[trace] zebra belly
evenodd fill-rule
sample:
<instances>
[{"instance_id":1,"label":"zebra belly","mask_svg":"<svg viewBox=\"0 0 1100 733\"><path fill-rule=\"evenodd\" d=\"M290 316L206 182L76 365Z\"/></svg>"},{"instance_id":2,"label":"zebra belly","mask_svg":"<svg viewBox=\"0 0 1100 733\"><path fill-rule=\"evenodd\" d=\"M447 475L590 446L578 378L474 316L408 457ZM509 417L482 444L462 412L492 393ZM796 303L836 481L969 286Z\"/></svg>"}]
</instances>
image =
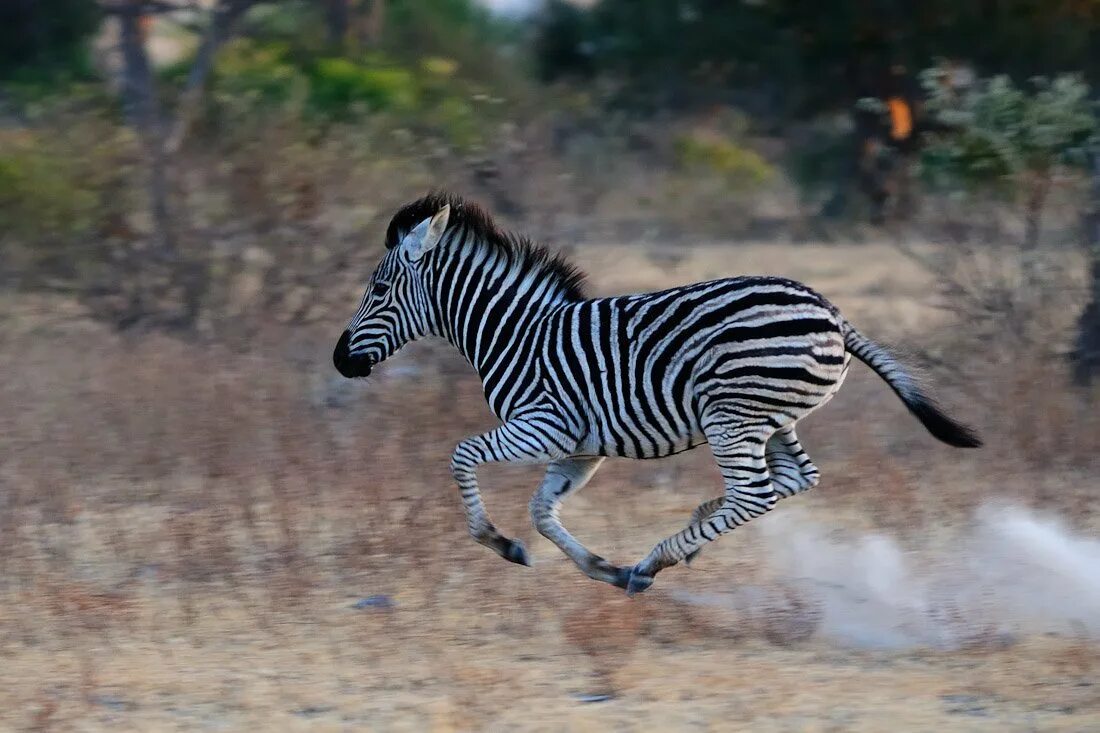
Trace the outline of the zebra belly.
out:
<instances>
[{"instance_id":1,"label":"zebra belly","mask_svg":"<svg viewBox=\"0 0 1100 733\"><path fill-rule=\"evenodd\" d=\"M582 450L589 454L643 459L664 457L689 450L706 442L699 415L692 405L690 393L686 391L676 396L666 384L665 389L644 389L628 382L629 405L623 399L611 399L606 391L593 401L588 420L589 427L587 436L582 442Z\"/></svg>"},{"instance_id":2,"label":"zebra belly","mask_svg":"<svg viewBox=\"0 0 1100 733\"><path fill-rule=\"evenodd\" d=\"M699 428L689 428L671 435L650 425L648 429L640 431L628 436L612 433L591 433L582 443L579 449L579 455L594 455L620 457L636 459L652 459L665 457L690 450L707 442L705 436Z\"/></svg>"}]
</instances>

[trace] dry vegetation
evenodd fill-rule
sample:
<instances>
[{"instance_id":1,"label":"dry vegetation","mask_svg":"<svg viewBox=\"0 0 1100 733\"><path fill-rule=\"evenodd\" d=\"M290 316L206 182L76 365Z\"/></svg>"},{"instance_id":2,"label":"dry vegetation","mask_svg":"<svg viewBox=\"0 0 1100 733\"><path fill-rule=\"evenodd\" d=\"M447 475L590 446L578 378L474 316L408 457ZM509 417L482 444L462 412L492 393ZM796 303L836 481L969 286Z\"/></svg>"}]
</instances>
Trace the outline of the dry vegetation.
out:
<instances>
[{"instance_id":1,"label":"dry vegetation","mask_svg":"<svg viewBox=\"0 0 1100 733\"><path fill-rule=\"evenodd\" d=\"M956 648L859 649L839 643L819 627L827 610L768 557L781 538L767 527L795 505L834 532L885 532L918 556L969 525L978 506L998 497L1065 518L1073 530L1094 536L1100 527L1100 496L1095 487L1100 423L1044 348L1003 336L975 345L957 315L933 308L928 273L887 245L745 245L655 250L609 245L582 247L574 254L601 293L634 290L740 272L769 272L801 278L827 294L867 333L924 348L929 360L966 357L955 372L936 368L945 401L979 426L990 444L984 452L954 452L927 437L882 384L859 368L834 403L810 420L802 438L823 470L822 487L718 543L696 567L668 570L651 592L633 600L584 578L529 527L525 508L539 471L491 466L484 473L487 501L501 527L527 540L536 557L533 569L510 566L467 539L446 461L457 439L492 424L475 379L456 357L435 346L413 346L366 385L341 381L330 369L329 350L347 313L334 310L326 328L270 330L243 350L157 336L117 335L82 320L58 301L22 298L4 305L0 423L7 441L0 470L0 728L16 730L514 730L698 729L809 730L956 729L975 730L1089 730L1100 726L1100 665L1086 629L1076 634L1003 633L965 615L942 622L967 627ZM566 523L607 557L628 562L676 527L719 486L705 449L660 462L612 462L563 511Z\"/></svg>"}]
</instances>

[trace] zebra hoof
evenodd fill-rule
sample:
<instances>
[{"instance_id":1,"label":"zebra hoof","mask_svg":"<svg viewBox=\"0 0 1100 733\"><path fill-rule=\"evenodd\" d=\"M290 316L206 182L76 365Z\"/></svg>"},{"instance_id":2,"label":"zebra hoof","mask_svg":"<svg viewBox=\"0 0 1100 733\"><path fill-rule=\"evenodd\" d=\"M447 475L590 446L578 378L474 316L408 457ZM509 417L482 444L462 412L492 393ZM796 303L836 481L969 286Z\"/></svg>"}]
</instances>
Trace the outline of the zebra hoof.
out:
<instances>
[{"instance_id":1,"label":"zebra hoof","mask_svg":"<svg viewBox=\"0 0 1100 733\"><path fill-rule=\"evenodd\" d=\"M502 557L507 560L514 563L526 566L530 566L530 560L524 544L518 540L509 540L507 545L502 553Z\"/></svg>"},{"instance_id":2,"label":"zebra hoof","mask_svg":"<svg viewBox=\"0 0 1100 733\"><path fill-rule=\"evenodd\" d=\"M646 590L651 586L655 578L651 575L641 575L636 568L630 572L629 579L626 586L626 591L628 596L633 596Z\"/></svg>"},{"instance_id":3,"label":"zebra hoof","mask_svg":"<svg viewBox=\"0 0 1100 733\"><path fill-rule=\"evenodd\" d=\"M628 589L632 574L634 568L628 567L619 567L611 569L612 577L610 580L604 578L599 578L608 581L615 586L624 590Z\"/></svg>"}]
</instances>

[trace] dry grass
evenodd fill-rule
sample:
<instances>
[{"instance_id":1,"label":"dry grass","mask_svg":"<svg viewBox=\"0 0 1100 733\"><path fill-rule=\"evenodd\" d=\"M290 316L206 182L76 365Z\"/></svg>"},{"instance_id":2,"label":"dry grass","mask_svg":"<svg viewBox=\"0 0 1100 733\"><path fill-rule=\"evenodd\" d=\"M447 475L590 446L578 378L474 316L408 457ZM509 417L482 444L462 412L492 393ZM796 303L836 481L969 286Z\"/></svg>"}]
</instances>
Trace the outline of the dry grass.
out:
<instances>
[{"instance_id":1,"label":"dry grass","mask_svg":"<svg viewBox=\"0 0 1100 733\"><path fill-rule=\"evenodd\" d=\"M870 652L844 648L817 633L822 609L770 568L759 529L753 524L711 548L697 568L669 570L650 593L634 600L585 579L529 528L525 507L539 470L490 466L483 472L487 503L502 529L526 540L537 558L532 570L509 566L467 539L446 461L456 440L492 424L475 379L445 350L417 345L368 385L339 382L328 363L333 333L271 333L244 349L185 343L164 337L121 338L84 324L22 314L2 331L0 424L7 439L0 472L0 728L35 730L354 729L397 730L726 728L733 725L763 730L878 730L887 718L896 729L1090 729L1100 721L1095 645L1084 636L1023 638L1009 644L988 629L959 651ZM973 509L994 495L1045 508L1095 531L1100 499L1093 490L1100 426L1054 366L1037 359L967 364L984 378L979 400L951 385L944 392L990 439L984 453L955 453L926 437L883 385L860 370L833 404L808 422L802 438L823 470L822 488L795 501L838 530L888 530L908 547L936 541L935 527L966 525ZM922 338L947 317L927 307L927 276L887 246L755 245L686 248L671 259L609 244L576 253L599 293L649 288L738 272L776 272L803 279L832 297L867 333L886 339ZM684 522L695 504L719 490L708 454L702 450L660 462L611 462L563 511L566 524L608 558L630 562ZM734 584L747 590L743 601L726 607L688 602ZM585 706L580 695L610 694L608 702Z\"/></svg>"}]
</instances>

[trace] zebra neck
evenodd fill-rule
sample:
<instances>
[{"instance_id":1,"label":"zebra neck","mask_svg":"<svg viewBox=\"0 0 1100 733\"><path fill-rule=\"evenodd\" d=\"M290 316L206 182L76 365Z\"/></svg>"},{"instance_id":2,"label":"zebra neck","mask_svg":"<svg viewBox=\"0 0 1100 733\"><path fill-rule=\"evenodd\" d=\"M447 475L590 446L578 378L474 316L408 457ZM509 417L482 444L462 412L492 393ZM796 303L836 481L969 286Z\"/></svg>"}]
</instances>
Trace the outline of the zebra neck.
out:
<instances>
[{"instance_id":1,"label":"zebra neck","mask_svg":"<svg viewBox=\"0 0 1100 733\"><path fill-rule=\"evenodd\" d=\"M558 284L529 270L516 266L505 268L478 267L460 268L452 273L443 273L435 287L436 313L435 331L458 349L486 383L501 372L531 340L549 316L567 302Z\"/></svg>"}]
</instances>

